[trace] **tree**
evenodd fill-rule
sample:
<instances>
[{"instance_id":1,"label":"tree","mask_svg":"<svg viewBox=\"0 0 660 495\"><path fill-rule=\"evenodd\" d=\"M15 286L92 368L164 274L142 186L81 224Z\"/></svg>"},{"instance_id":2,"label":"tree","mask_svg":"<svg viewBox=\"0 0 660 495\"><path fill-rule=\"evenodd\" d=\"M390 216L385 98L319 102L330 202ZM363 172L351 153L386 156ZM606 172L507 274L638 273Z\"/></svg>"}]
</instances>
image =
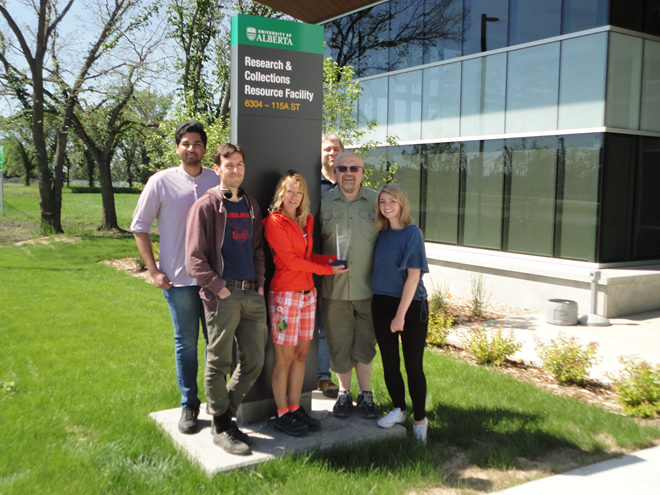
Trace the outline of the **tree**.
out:
<instances>
[{"instance_id":1,"label":"tree","mask_svg":"<svg viewBox=\"0 0 660 495\"><path fill-rule=\"evenodd\" d=\"M121 69L127 67L127 61L121 58L129 47L140 54L151 41L151 37L130 39L129 35L136 32L144 36L143 28L156 7L147 0L101 0L97 3L85 4L92 19L87 25L93 34L86 33L92 40L87 46L82 57L79 56L79 47L75 47L74 53L68 58L59 34L59 26L74 2L69 0L61 11L58 0L27 1L23 3L33 15L36 29L20 27L4 4L0 4L0 12L8 24L13 38L2 36L0 59L4 70L0 75L6 89L30 115L39 177L42 229L47 232L62 232L61 219L62 190L69 132L74 122L76 108L80 108L81 94L86 92L101 98L99 89L112 82L112 76ZM44 131L44 117L47 112L57 116L57 142L51 173ZM112 227L112 212L107 212L110 219L104 219L104 225ZM104 207L108 207L107 194L104 198ZM108 175L100 172L103 181Z\"/></svg>"}]
</instances>

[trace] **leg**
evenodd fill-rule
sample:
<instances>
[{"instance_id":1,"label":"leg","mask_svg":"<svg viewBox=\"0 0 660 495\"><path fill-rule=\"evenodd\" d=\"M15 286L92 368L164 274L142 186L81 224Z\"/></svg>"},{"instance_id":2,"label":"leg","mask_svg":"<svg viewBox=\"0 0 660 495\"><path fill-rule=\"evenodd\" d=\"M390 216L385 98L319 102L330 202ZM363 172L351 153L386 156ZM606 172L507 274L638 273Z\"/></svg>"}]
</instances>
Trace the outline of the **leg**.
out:
<instances>
[{"instance_id":1,"label":"leg","mask_svg":"<svg viewBox=\"0 0 660 495\"><path fill-rule=\"evenodd\" d=\"M200 404L198 396L197 376L198 368L198 342L200 319L204 322L204 310L199 294L199 286L192 286L188 287L173 287L168 290L162 290L168 305L174 329L176 370L177 374L177 382L181 395L181 405L198 408ZM206 339L206 326L203 325L204 335Z\"/></svg>"},{"instance_id":2,"label":"leg","mask_svg":"<svg viewBox=\"0 0 660 495\"><path fill-rule=\"evenodd\" d=\"M385 383L393 403L393 408L399 408L404 412L406 408L404 383L400 368L399 337L399 332L393 334L390 329L390 324L396 313L398 306L399 299L390 296L374 295L372 302L372 310L375 332L381 354L381 358L383 365Z\"/></svg>"},{"instance_id":3,"label":"leg","mask_svg":"<svg viewBox=\"0 0 660 495\"><path fill-rule=\"evenodd\" d=\"M227 386L230 401L229 410L230 414L234 417L240 404L249 391L261 372L264 362L264 357L268 334L266 308L264 298L255 291L239 291L244 303L244 309L236 333L236 338L239 349L239 362Z\"/></svg>"},{"instance_id":4,"label":"leg","mask_svg":"<svg viewBox=\"0 0 660 495\"><path fill-rule=\"evenodd\" d=\"M405 329L402 333L402 345L405 365L408 378L408 386L413 406L415 420L419 425L424 421L425 415L425 405L427 389L426 384L426 380L423 368L423 357L427 333L427 322L421 320L420 315L421 305L428 303L414 300L409 308L405 318Z\"/></svg>"},{"instance_id":5,"label":"leg","mask_svg":"<svg viewBox=\"0 0 660 495\"><path fill-rule=\"evenodd\" d=\"M278 411L282 411L288 408L287 395L287 390L290 374L291 366L295 358L295 347L277 344L274 344L275 352L275 363L272 376L272 386L274 398L277 406Z\"/></svg>"},{"instance_id":6,"label":"leg","mask_svg":"<svg viewBox=\"0 0 660 495\"><path fill-rule=\"evenodd\" d=\"M299 340L297 345L293 348L294 352L294 359L289 369L288 380L288 406L298 406L300 403L301 392L303 384L305 371L305 364L311 341L307 340Z\"/></svg>"},{"instance_id":7,"label":"leg","mask_svg":"<svg viewBox=\"0 0 660 495\"><path fill-rule=\"evenodd\" d=\"M372 367L372 363L366 364L367 363L358 362L355 369L360 391L370 391L370 380Z\"/></svg>"}]
</instances>

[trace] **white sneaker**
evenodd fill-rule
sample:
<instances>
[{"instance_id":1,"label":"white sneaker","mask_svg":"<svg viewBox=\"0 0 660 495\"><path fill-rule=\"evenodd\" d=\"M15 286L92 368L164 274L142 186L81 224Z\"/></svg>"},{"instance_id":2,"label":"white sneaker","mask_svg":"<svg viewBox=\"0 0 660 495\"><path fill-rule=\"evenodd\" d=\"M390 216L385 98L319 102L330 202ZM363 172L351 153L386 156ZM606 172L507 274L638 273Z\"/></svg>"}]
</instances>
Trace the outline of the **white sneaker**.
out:
<instances>
[{"instance_id":1,"label":"white sneaker","mask_svg":"<svg viewBox=\"0 0 660 495\"><path fill-rule=\"evenodd\" d=\"M397 424L403 424L406 417L406 412L402 412L400 408L396 408L383 417L378 420L378 426L385 428L390 428Z\"/></svg>"},{"instance_id":2,"label":"white sneaker","mask_svg":"<svg viewBox=\"0 0 660 495\"><path fill-rule=\"evenodd\" d=\"M416 438L420 441L425 445L427 440L428 420L429 419L425 418L424 423L420 425L414 424L413 427L413 432Z\"/></svg>"}]
</instances>

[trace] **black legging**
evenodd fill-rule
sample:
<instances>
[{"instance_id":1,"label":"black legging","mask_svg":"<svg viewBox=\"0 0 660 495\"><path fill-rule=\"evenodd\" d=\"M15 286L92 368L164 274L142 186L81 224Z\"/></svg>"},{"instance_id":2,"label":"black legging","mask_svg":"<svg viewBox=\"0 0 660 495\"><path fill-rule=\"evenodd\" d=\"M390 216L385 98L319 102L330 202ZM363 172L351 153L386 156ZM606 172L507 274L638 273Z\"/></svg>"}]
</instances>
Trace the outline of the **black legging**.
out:
<instances>
[{"instance_id":1,"label":"black legging","mask_svg":"<svg viewBox=\"0 0 660 495\"><path fill-rule=\"evenodd\" d=\"M392 333L389 326L397 311L400 298L382 295L374 295L372 301L372 312L375 332L381 355L383 365L385 382L393 403L394 408L406 409L405 390L403 379L400 368L399 345L399 333L401 337L405 367L408 378L408 386L413 406L415 422L425 419L426 381L423 369L423 356L428 328L427 319L428 307L426 301L413 300L405 316L404 331Z\"/></svg>"}]
</instances>

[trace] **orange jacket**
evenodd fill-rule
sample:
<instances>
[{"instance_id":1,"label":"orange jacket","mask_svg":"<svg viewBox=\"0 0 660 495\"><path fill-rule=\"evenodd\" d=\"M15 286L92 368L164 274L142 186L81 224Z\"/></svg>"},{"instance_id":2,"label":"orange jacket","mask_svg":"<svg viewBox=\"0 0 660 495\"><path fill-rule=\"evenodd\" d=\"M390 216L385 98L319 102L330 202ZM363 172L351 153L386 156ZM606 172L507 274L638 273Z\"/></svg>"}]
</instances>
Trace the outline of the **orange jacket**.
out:
<instances>
[{"instance_id":1,"label":"orange jacket","mask_svg":"<svg viewBox=\"0 0 660 495\"><path fill-rule=\"evenodd\" d=\"M307 247L305 243L305 238L297 224L281 213L273 213L263 220L265 236L271 250L276 268L270 287L270 291L298 291L311 290L314 286L312 273L320 275L331 275L333 271L333 263L336 258L332 256L319 255L312 253L313 235L313 218L311 214L308 215L305 229L307 236Z\"/></svg>"}]
</instances>

